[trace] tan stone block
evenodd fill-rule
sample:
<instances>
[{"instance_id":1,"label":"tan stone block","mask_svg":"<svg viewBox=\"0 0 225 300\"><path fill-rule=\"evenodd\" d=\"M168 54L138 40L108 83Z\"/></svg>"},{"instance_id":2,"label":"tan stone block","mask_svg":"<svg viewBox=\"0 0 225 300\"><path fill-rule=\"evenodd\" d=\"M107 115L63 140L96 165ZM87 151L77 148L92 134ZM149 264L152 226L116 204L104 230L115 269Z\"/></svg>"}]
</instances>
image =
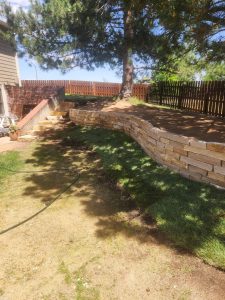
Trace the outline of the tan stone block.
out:
<instances>
[{"instance_id":1,"label":"tan stone block","mask_svg":"<svg viewBox=\"0 0 225 300\"><path fill-rule=\"evenodd\" d=\"M172 146L169 144L165 144L165 149L173 152L174 150L173 146Z\"/></svg>"},{"instance_id":2,"label":"tan stone block","mask_svg":"<svg viewBox=\"0 0 225 300\"><path fill-rule=\"evenodd\" d=\"M192 158L196 160L200 161L214 165L221 166L221 160L207 156L203 155L190 152L188 152L188 157Z\"/></svg>"},{"instance_id":3,"label":"tan stone block","mask_svg":"<svg viewBox=\"0 0 225 300\"><path fill-rule=\"evenodd\" d=\"M160 136L161 137L168 139L172 141L180 143L185 145L189 145L189 138L185 136L178 135L167 132L166 133L165 131L161 133Z\"/></svg>"},{"instance_id":4,"label":"tan stone block","mask_svg":"<svg viewBox=\"0 0 225 300\"><path fill-rule=\"evenodd\" d=\"M165 149L165 144L161 142L157 141L157 148L161 149Z\"/></svg>"},{"instance_id":5,"label":"tan stone block","mask_svg":"<svg viewBox=\"0 0 225 300\"><path fill-rule=\"evenodd\" d=\"M169 144L173 146L174 147L182 149L184 149L184 144L180 143L181 142L169 141Z\"/></svg>"},{"instance_id":6,"label":"tan stone block","mask_svg":"<svg viewBox=\"0 0 225 300\"><path fill-rule=\"evenodd\" d=\"M159 140L161 142L165 144L169 144L170 140L166 139L161 137Z\"/></svg>"},{"instance_id":7,"label":"tan stone block","mask_svg":"<svg viewBox=\"0 0 225 300\"><path fill-rule=\"evenodd\" d=\"M225 144L217 143L207 143L207 150L213 151L221 153L225 153Z\"/></svg>"},{"instance_id":8,"label":"tan stone block","mask_svg":"<svg viewBox=\"0 0 225 300\"><path fill-rule=\"evenodd\" d=\"M172 141L170 141L169 144L170 145L173 147L173 151L176 153L183 155L183 156L187 156L187 151L184 150L184 144L178 142Z\"/></svg>"},{"instance_id":9,"label":"tan stone block","mask_svg":"<svg viewBox=\"0 0 225 300\"><path fill-rule=\"evenodd\" d=\"M195 173L189 175L189 179L195 181L199 181L197 182L201 181L202 177L202 175L200 174L193 174Z\"/></svg>"},{"instance_id":10,"label":"tan stone block","mask_svg":"<svg viewBox=\"0 0 225 300\"><path fill-rule=\"evenodd\" d=\"M187 170L188 168L188 164L185 163L181 161L177 160L173 159L175 160L171 160L171 163L177 167L181 170Z\"/></svg>"},{"instance_id":11,"label":"tan stone block","mask_svg":"<svg viewBox=\"0 0 225 300\"><path fill-rule=\"evenodd\" d=\"M213 166L209 164L195 160L191 158L185 156L181 156L180 160L190 165L198 167L201 169L208 170L206 171L211 171L213 170Z\"/></svg>"},{"instance_id":12,"label":"tan stone block","mask_svg":"<svg viewBox=\"0 0 225 300\"><path fill-rule=\"evenodd\" d=\"M171 156L171 160L172 159L180 160L180 155L179 154L172 151L166 149L166 153L170 158Z\"/></svg>"},{"instance_id":13,"label":"tan stone block","mask_svg":"<svg viewBox=\"0 0 225 300\"><path fill-rule=\"evenodd\" d=\"M157 147L158 148L155 148L156 153L158 154L159 153L160 154L161 153L165 154L166 151L165 148L161 148Z\"/></svg>"},{"instance_id":14,"label":"tan stone block","mask_svg":"<svg viewBox=\"0 0 225 300\"><path fill-rule=\"evenodd\" d=\"M213 172L208 172L208 177L215 180L220 181L225 183L225 176L220 174L217 174Z\"/></svg>"},{"instance_id":15,"label":"tan stone block","mask_svg":"<svg viewBox=\"0 0 225 300\"><path fill-rule=\"evenodd\" d=\"M174 147L173 150L174 152L179 154L183 156L187 156L188 154L188 152L182 149Z\"/></svg>"},{"instance_id":16,"label":"tan stone block","mask_svg":"<svg viewBox=\"0 0 225 300\"><path fill-rule=\"evenodd\" d=\"M131 130L130 126L125 125L124 128L125 131L128 132Z\"/></svg>"},{"instance_id":17,"label":"tan stone block","mask_svg":"<svg viewBox=\"0 0 225 300\"><path fill-rule=\"evenodd\" d=\"M164 150L164 152L159 151L157 154L158 158L159 159L163 161L163 163L165 163L165 159L166 155Z\"/></svg>"},{"instance_id":18,"label":"tan stone block","mask_svg":"<svg viewBox=\"0 0 225 300\"><path fill-rule=\"evenodd\" d=\"M225 162L225 153L221 153L209 150L206 150L194 147L188 146L184 146L184 150L186 151L195 153L207 156L214 158L216 158L220 160L224 160Z\"/></svg>"},{"instance_id":19,"label":"tan stone block","mask_svg":"<svg viewBox=\"0 0 225 300\"><path fill-rule=\"evenodd\" d=\"M208 176L208 183L212 184L210 185L215 185L216 187L220 187L225 188L225 182L223 181L218 180L213 178L209 178ZM207 182L207 179L204 178L204 181Z\"/></svg>"},{"instance_id":20,"label":"tan stone block","mask_svg":"<svg viewBox=\"0 0 225 300\"><path fill-rule=\"evenodd\" d=\"M208 172L205 170L201 169L201 168L189 165L188 170L189 168L190 173L197 173L203 175L201 176L206 176Z\"/></svg>"},{"instance_id":21,"label":"tan stone block","mask_svg":"<svg viewBox=\"0 0 225 300\"><path fill-rule=\"evenodd\" d=\"M210 184L212 183L212 179L211 179L208 177L202 176L201 181L205 183Z\"/></svg>"},{"instance_id":22,"label":"tan stone block","mask_svg":"<svg viewBox=\"0 0 225 300\"><path fill-rule=\"evenodd\" d=\"M154 145L157 145L157 141L156 140L149 137L145 140L147 141Z\"/></svg>"},{"instance_id":23,"label":"tan stone block","mask_svg":"<svg viewBox=\"0 0 225 300\"><path fill-rule=\"evenodd\" d=\"M225 167L221 167L215 166L214 168L214 172L218 174L225 175Z\"/></svg>"},{"instance_id":24,"label":"tan stone block","mask_svg":"<svg viewBox=\"0 0 225 300\"><path fill-rule=\"evenodd\" d=\"M171 162L164 160L162 164L164 166L168 168L173 171L178 172L180 171L180 166L179 165L177 166L172 162Z\"/></svg>"},{"instance_id":25,"label":"tan stone block","mask_svg":"<svg viewBox=\"0 0 225 300\"><path fill-rule=\"evenodd\" d=\"M147 135L152 138L156 140L160 139L158 137L158 129L154 128L151 129L151 130L147 132Z\"/></svg>"}]
</instances>

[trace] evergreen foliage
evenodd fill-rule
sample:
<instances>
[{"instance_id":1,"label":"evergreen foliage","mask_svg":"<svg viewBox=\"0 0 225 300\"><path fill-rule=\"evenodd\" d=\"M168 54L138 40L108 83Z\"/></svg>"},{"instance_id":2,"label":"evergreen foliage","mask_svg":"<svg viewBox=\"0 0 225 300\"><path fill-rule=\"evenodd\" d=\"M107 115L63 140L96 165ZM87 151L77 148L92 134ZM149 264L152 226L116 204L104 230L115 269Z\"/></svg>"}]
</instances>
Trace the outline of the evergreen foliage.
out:
<instances>
[{"instance_id":1,"label":"evergreen foliage","mask_svg":"<svg viewBox=\"0 0 225 300\"><path fill-rule=\"evenodd\" d=\"M20 55L28 54L31 58L35 58L43 69L59 69L63 72L78 67L92 70L97 67L108 65L112 68L121 69L123 73L121 97L129 97L132 91L134 74L141 69L156 69L161 70L162 65L167 73L174 65L173 59L175 54L179 57L183 56L186 51L195 51L207 59L219 61L224 60L224 1L214 0L186 0L182 1L176 0L114 0L82 0L32 0L29 8L14 12L8 3L3 5L4 14L18 39ZM189 71L188 78L192 77L192 71Z\"/></svg>"}]
</instances>

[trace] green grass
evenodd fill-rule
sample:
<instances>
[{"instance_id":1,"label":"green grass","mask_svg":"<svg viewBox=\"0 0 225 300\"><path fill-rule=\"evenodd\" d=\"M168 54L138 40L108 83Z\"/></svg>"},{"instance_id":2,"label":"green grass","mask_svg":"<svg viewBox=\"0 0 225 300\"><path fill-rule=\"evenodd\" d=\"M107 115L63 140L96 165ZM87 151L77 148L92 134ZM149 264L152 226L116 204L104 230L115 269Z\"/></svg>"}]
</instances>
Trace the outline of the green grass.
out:
<instances>
[{"instance_id":1,"label":"green grass","mask_svg":"<svg viewBox=\"0 0 225 300\"><path fill-rule=\"evenodd\" d=\"M2 154L0 154L0 190L1 192L1 187L3 187L3 183L6 179L9 176L13 174L10 170L14 170L16 171L21 168L23 164L20 158L20 156L19 152L14 151L10 151Z\"/></svg>"},{"instance_id":2,"label":"green grass","mask_svg":"<svg viewBox=\"0 0 225 300\"><path fill-rule=\"evenodd\" d=\"M63 274L66 284L75 286L76 293L76 297L73 299L80 300L96 300L100 299L100 295L99 290L92 286L91 282L87 279L86 274L86 267L89 262L84 263L81 267L79 267L77 271L73 272L70 271L67 265L63 262L62 262L59 267L59 272ZM92 259L91 258L90 262L94 260Z\"/></svg>"},{"instance_id":3,"label":"green grass","mask_svg":"<svg viewBox=\"0 0 225 300\"><path fill-rule=\"evenodd\" d=\"M67 285L68 283L68 285L72 284L73 280L73 277L71 273L68 268L64 262L62 262L59 267L59 273L60 271L63 275L64 273L64 279Z\"/></svg>"},{"instance_id":4,"label":"green grass","mask_svg":"<svg viewBox=\"0 0 225 300\"><path fill-rule=\"evenodd\" d=\"M79 141L87 145L97 153L101 159L103 167L107 176L112 180L119 183L130 195L143 212L150 214L155 220L160 230L164 232L175 245L188 250L200 257L205 261L215 266L225 269L225 191L217 189L211 186L190 181L171 171L159 165L146 155L142 150L138 144L124 134L108 130L103 129L79 127L73 127L64 132L75 144Z\"/></svg>"},{"instance_id":5,"label":"green grass","mask_svg":"<svg viewBox=\"0 0 225 300\"><path fill-rule=\"evenodd\" d=\"M150 108L168 109L172 109L169 106L159 105L151 103L145 102L136 97L132 97L128 100L132 105L139 106L146 106ZM173 110L176 110L174 107Z\"/></svg>"}]
</instances>

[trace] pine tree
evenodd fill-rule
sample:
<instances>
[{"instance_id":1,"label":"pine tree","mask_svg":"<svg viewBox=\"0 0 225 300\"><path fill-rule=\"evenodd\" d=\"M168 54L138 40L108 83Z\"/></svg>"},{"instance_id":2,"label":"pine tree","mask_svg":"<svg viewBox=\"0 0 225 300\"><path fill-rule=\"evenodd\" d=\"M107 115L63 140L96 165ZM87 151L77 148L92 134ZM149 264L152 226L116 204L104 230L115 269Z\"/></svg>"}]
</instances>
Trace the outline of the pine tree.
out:
<instances>
[{"instance_id":1,"label":"pine tree","mask_svg":"<svg viewBox=\"0 0 225 300\"><path fill-rule=\"evenodd\" d=\"M3 6L8 22L17 36L20 55L27 54L38 62L43 69L60 69L65 72L76 67L85 68L89 70L108 64L111 68L122 69L123 75L120 95L123 99L131 95L133 86L134 74L141 68L152 68L163 65L169 68L170 60L173 53L182 56L187 49L202 54L206 57L212 57L220 61L224 59L224 35L220 36L224 29L224 1L216 0L101 0L32 0L29 8L25 10L20 10L14 13L8 4Z\"/></svg>"},{"instance_id":2,"label":"pine tree","mask_svg":"<svg viewBox=\"0 0 225 300\"><path fill-rule=\"evenodd\" d=\"M181 1L175 0L169 0L170 7L163 19L163 24L169 31L177 36L177 32L181 43L184 41L189 44L189 49L197 51L208 60L208 62L213 60L216 62L220 62L225 60L225 0L185 0Z\"/></svg>"},{"instance_id":3,"label":"pine tree","mask_svg":"<svg viewBox=\"0 0 225 300\"><path fill-rule=\"evenodd\" d=\"M85 68L89 70L108 64L113 68L119 68L123 66L123 71L122 88L120 94L122 98L130 96L132 92L135 64L139 66L148 64L157 57L162 57L173 51L173 48L177 45L176 41L171 39L163 33L158 22L158 14L156 10L156 6L157 1L136 0L118 0L114 1L106 0L47 0L40 2L36 0L31 2L31 7L27 10L20 10L15 13L13 13L9 6L4 6L8 20L18 37L20 54L28 53L29 56L35 58L43 69L57 68L65 71L77 67Z\"/></svg>"}]
</instances>

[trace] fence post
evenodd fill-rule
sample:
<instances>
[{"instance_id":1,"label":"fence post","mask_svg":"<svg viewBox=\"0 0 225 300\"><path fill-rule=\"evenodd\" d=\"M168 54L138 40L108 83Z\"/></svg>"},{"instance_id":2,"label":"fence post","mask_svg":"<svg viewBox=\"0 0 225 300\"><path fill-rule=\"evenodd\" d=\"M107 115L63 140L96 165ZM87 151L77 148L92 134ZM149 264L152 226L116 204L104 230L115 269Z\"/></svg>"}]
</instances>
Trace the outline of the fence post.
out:
<instances>
[{"instance_id":1,"label":"fence post","mask_svg":"<svg viewBox=\"0 0 225 300\"><path fill-rule=\"evenodd\" d=\"M159 87L160 95L160 103L158 104L162 105L163 95L163 84L164 83L160 82L160 89Z\"/></svg>"},{"instance_id":2,"label":"fence post","mask_svg":"<svg viewBox=\"0 0 225 300\"><path fill-rule=\"evenodd\" d=\"M182 107L183 94L184 88L183 84L181 84L179 92L178 103L178 109L181 109Z\"/></svg>"},{"instance_id":3,"label":"fence post","mask_svg":"<svg viewBox=\"0 0 225 300\"><path fill-rule=\"evenodd\" d=\"M93 96L96 96L96 91L95 82L92 82L92 90Z\"/></svg>"},{"instance_id":4,"label":"fence post","mask_svg":"<svg viewBox=\"0 0 225 300\"><path fill-rule=\"evenodd\" d=\"M207 114L208 113L208 109L209 97L209 93L207 92L204 99L204 114Z\"/></svg>"},{"instance_id":5,"label":"fence post","mask_svg":"<svg viewBox=\"0 0 225 300\"><path fill-rule=\"evenodd\" d=\"M149 102L150 98L150 90L151 86L152 85L148 84L145 91L145 102Z\"/></svg>"}]
</instances>

